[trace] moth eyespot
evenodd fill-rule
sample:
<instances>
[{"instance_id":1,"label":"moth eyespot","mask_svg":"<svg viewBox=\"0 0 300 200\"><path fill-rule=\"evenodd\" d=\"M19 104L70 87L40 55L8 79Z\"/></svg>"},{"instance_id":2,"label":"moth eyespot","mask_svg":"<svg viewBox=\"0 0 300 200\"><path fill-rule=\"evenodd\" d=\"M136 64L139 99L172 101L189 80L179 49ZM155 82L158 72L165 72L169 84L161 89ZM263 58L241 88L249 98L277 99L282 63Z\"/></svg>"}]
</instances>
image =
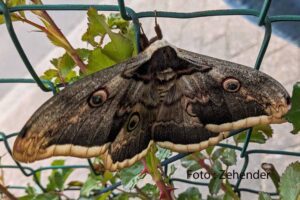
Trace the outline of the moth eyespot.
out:
<instances>
[{"instance_id":1,"label":"moth eyespot","mask_svg":"<svg viewBox=\"0 0 300 200\"><path fill-rule=\"evenodd\" d=\"M241 84L240 84L239 80L238 80L234 78L226 78L223 82L223 89L228 92L237 92L240 88Z\"/></svg>"},{"instance_id":2,"label":"moth eyespot","mask_svg":"<svg viewBox=\"0 0 300 200\"><path fill-rule=\"evenodd\" d=\"M88 102L91 107L98 107L102 105L107 99L108 98L108 94L106 90L102 89L95 91L90 97Z\"/></svg>"},{"instance_id":3,"label":"moth eyespot","mask_svg":"<svg viewBox=\"0 0 300 200\"><path fill-rule=\"evenodd\" d=\"M186 110L187 114L193 117L194 117L198 116L193 112L193 107L192 103L188 103L186 107Z\"/></svg>"},{"instance_id":4,"label":"moth eyespot","mask_svg":"<svg viewBox=\"0 0 300 200\"><path fill-rule=\"evenodd\" d=\"M127 129L128 131L132 131L137 128L138 125L140 120L140 117L138 113L134 113L130 116L130 120L129 118L127 125Z\"/></svg>"}]
</instances>

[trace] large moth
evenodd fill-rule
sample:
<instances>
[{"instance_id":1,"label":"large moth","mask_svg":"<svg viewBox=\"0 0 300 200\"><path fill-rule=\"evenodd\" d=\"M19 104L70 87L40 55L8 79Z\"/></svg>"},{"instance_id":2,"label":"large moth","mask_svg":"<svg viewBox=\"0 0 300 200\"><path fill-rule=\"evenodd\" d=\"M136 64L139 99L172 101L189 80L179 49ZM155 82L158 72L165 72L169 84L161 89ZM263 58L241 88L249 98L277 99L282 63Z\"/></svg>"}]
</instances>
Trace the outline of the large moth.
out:
<instances>
[{"instance_id":1,"label":"large moth","mask_svg":"<svg viewBox=\"0 0 300 200\"><path fill-rule=\"evenodd\" d=\"M53 156L72 156L86 158L102 156L105 168L112 171L126 167L131 165L145 156L150 146L154 143L177 152L192 152L204 149L210 145L214 145L228 136L229 131L250 127L261 124L280 123L282 117L288 110L290 102L288 93L279 83L268 75L246 66L194 53L174 47L165 41L157 41L137 56L124 62L88 76L67 87L57 95L51 98L34 113L19 134L14 144L13 155L15 159L24 162L31 162Z\"/></svg>"}]
</instances>

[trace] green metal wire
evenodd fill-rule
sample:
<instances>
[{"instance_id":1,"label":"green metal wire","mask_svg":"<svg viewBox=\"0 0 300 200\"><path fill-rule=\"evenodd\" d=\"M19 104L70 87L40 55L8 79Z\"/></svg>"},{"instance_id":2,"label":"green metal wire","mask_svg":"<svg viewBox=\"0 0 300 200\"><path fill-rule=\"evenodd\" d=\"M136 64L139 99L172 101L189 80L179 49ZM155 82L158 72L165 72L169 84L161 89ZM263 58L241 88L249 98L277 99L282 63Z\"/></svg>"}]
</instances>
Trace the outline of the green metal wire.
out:
<instances>
[{"instance_id":1,"label":"green metal wire","mask_svg":"<svg viewBox=\"0 0 300 200\"><path fill-rule=\"evenodd\" d=\"M31 75L36 81L37 83L43 91L49 91L49 88L46 87L39 78L35 71L34 70L23 49L20 43L14 30L10 16L10 13L3 1L0 1L0 9L5 19L5 23L8 31L13 42L19 54Z\"/></svg>"},{"instance_id":2,"label":"green metal wire","mask_svg":"<svg viewBox=\"0 0 300 200\"><path fill-rule=\"evenodd\" d=\"M36 80L32 79L20 78L0 78L0 83L36 83L38 84ZM53 94L56 94L57 92L57 87L58 87L60 86L55 86L51 81L47 80L41 80L42 83L45 87L46 85L47 91L52 91Z\"/></svg>"},{"instance_id":3,"label":"green metal wire","mask_svg":"<svg viewBox=\"0 0 300 200\"><path fill-rule=\"evenodd\" d=\"M300 15L282 15L268 16L268 11L272 2L271 0L265 0L261 10L247 9L210 10L195 12L179 12L157 11L136 12L132 9L126 6L124 0L118 0L118 5L76 5L70 4L48 5L29 5L15 6L9 8L0 0L0 12L4 17L7 30L25 66L31 75L33 79L13 78L7 79L0 77L0 83L7 83L12 84L19 83L28 84L26 83L37 84L43 91L47 92L51 91L55 94L58 88L50 81L41 80L35 71L20 43L14 29L10 14L14 12L23 11L41 10L64 11L87 10L92 7L100 11L106 11L119 12L124 19L133 21L138 45L138 40L140 32L140 26L139 19L143 18L156 17L184 19L204 17L237 15L246 16L253 16L258 18L258 26L265 26L265 33L255 64L253 65L255 69L259 70L269 43L272 33L272 23L287 21L291 21L300 22ZM252 128L230 132L230 136L236 135L242 131L247 131L246 138L243 147L236 146L222 143L217 145L221 147L230 148L240 152L240 155L244 160L241 173L246 171L249 163L249 156L259 154L274 154L300 157L300 152L294 152L274 150L270 150L256 149L248 150ZM97 173L93 167L92 162L89 158L86 165L51 166L34 169L23 165L16 161L14 165L0 165L1 168L20 170L26 176L32 176L35 182L42 191L47 191L37 177L37 173L48 170L72 168L78 168L91 169L96 175ZM3 142L8 153L12 156L12 152L8 140L16 137L18 133L7 134L0 132L0 142ZM243 180L239 178L236 183L232 185L237 193L246 192L258 194L260 191L247 188L241 188L240 185ZM184 154L178 154L161 162L167 174L168 165L188 155L188 153ZM182 179L174 178L169 181L176 182L180 182L202 186L207 186L209 183L202 182L198 182ZM121 181L107 187L104 189L95 191L95 195L100 195L108 191L114 190L121 185ZM10 185L7 189L12 189L25 190L26 186L18 186ZM279 195L275 192L266 192L272 195ZM79 188L71 188L68 190L79 190Z\"/></svg>"},{"instance_id":4,"label":"green metal wire","mask_svg":"<svg viewBox=\"0 0 300 200\"><path fill-rule=\"evenodd\" d=\"M266 17L271 4L272 0L265 0L259 16L258 21L258 25L260 26L264 24L265 20Z\"/></svg>"}]
</instances>

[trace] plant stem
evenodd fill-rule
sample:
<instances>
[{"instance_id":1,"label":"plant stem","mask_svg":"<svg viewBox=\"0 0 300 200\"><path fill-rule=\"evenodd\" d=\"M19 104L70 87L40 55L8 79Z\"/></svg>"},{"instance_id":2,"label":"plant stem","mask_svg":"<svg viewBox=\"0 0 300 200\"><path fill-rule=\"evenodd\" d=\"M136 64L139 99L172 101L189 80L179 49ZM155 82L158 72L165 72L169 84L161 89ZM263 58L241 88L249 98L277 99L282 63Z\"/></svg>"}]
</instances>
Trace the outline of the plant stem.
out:
<instances>
[{"instance_id":1,"label":"plant stem","mask_svg":"<svg viewBox=\"0 0 300 200\"><path fill-rule=\"evenodd\" d=\"M194 154L192 154L192 157L197 161L199 165L203 168L210 174L212 174L211 167L210 165L209 167L209 165L205 163L205 157L204 159L200 158L199 158Z\"/></svg>"},{"instance_id":2,"label":"plant stem","mask_svg":"<svg viewBox=\"0 0 300 200\"><path fill-rule=\"evenodd\" d=\"M149 166L145 165L147 164L145 160L143 161L142 159L142 164L143 162L144 166L149 173L152 177L153 180L160 191L160 199L168 200L172 200L173 199L171 194L172 190L171 186L167 186L163 179L163 178L160 171L158 170L159 160L155 157L156 147L153 145L152 145L148 154L148 158L147 156Z\"/></svg>"},{"instance_id":3,"label":"plant stem","mask_svg":"<svg viewBox=\"0 0 300 200\"><path fill-rule=\"evenodd\" d=\"M6 187L1 184L0 185L0 191L4 194L11 200L17 200L17 199L13 194L8 191Z\"/></svg>"},{"instance_id":4,"label":"plant stem","mask_svg":"<svg viewBox=\"0 0 300 200\"><path fill-rule=\"evenodd\" d=\"M66 84L67 85L63 77L59 71L58 73L58 77L65 88Z\"/></svg>"},{"instance_id":5,"label":"plant stem","mask_svg":"<svg viewBox=\"0 0 300 200\"><path fill-rule=\"evenodd\" d=\"M280 177L278 172L274 166L273 164L269 163L262 163L261 166L264 171L269 175L267 176L270 176L273 183L275 187L277 192L279 192L279 187Z\"/></svg>"},{"instance_id":6,"label":"plant stem","mask_svg":"<svg viewBox=\"0 0 300 200\"><path fill-rule=\"evenodd\" d=\"M69 42L58 26L56 24L47 12L43 10L39 10L41 11L32 11L32 12L40 17L48 23L49 23L48 33L46 34L51 34L51 36L57 39L61 44L60 46L64 48L68 54L74 61L83 73L86 72L87 68L86 66L81 59L76 51L73 47ZM42 1L38 0L30 0L35 4L42 4ZM46 28L45 28L43 29L48 29Z\"/></svg>"},{"instance_id":7,"label":"plant stem","mask_svg":"<svg viewBox=\"0 0 300 200\"><path fill-rule=\"evenodd\" d=\"M139 193L130 192L123 190L119 188L116 188L116 190L120 191L120 192L128 195L128 196L137 198L138 197L143 200L149 200L149 197L148 196L144 196Z\"/></svg>"},{"instance_id":8,"label":"plant stem","mask_svg":"<svg viewBox=\"0 0 300 200\"><path fill-rule=\"evenodd\" d=\"M72 198L70 198L62 192L59 192L58 195L65 198L66 200L70 200Z\"/></svg>"},{"instance_id":9,"label":"plant stem","mask_svg":"<svg viewBox=\"0 0 300 200\"><path fill-rule=\"evenodd\" d=\"M146 199L150 199L147 194L146 194L137 186L135 186L135 188L137 192L142 198L143 199L148 200Z\"/></svg>"},{"instance_id":10,"label":"plant stem","mask_svg":"<svg viewBox=\"0 0 300 200\"><path fill-rule=\"evenodd\" d=\"M202 168L204 168L209 174L213 176L214 175L212 171L212 167L209 165L205 163L205 157L204 159L200 158L199 158L193 154L192 155L194 158ZM226 186L227 185L222 182L221 184L221 188L226 194L226 192L230 193L230 194L233 198L235 200L239 200L239 198L237 194L235 194L230 185L230 189ZM226 177L226 181L228 181L227 179Z\"/></svg>"},{"instance_id":11,"label":"plant stem","mask_svg":"<svg viewBox=\"0 0 300 200\"><path fill-rule=\"evenodd\" d=\"M38 24L23 17L17 14L13 13L12 16L13 17L17 19L18 20L33 26L46 33L47 34L50 32L44 27Z\"/></svg>"}]
</instances>

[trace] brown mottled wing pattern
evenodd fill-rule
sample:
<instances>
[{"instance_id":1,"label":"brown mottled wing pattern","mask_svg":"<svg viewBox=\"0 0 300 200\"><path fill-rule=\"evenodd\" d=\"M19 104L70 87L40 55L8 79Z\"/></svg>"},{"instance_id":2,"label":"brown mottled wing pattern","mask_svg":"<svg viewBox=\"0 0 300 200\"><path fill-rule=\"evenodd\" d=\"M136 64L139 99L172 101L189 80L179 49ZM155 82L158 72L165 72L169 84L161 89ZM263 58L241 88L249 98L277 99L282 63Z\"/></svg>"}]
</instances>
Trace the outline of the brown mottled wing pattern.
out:
<instances>
[{"instance_id":1,"label":"brown mottled wing pattern","mask_svg":"<svg viewBox=\"0 0 300 200\"><path fill-rule=\"evenodd\" d=\"M215 144L226 137L229 131L261 124L278 123L287 111L289 103L289 96L285 89L275 80L263 73L241 65L205 56L179 49L163 41L158 41L136 57L125 62L94 74L83 79L68 87L45 103L31 118L23 128L14 145L14 157L20 161L29 162L57 155L84 157L102 156L106 169L115 170L129 166L146 155L149 146L154 142L163 147L180 152L189 152L198 151Z\"/></svg>"},{"instance_id":2,"label":"brown mottled wing pattern","mask_svg":"<svg viewBox=\"0 0 300 200\"><path fill-rule=\"evenodd\" d=\"M124 100L124 95L132 90L135 90L136 84L132 81L121 77L122 71L126 68L137 67L147 59L147 55L141 54L139 56L123 63L101 71L80 80L73 84L68 86L57 95L48 100L45 104L41 106L29 120L21 131L15 142L14 147L13 154L16 160L27 162L31 162L53 156L60 155L82 157L92 157L106 153L117 136L116 126L120 126L115 119L116 113L120 113L120 106ZM92 95L97 93L97 91L106 91L107 97L101 106L94 107L90 105L90 100ZM127 120L123 120L118 122L123 123Z\"/></svg>"},{"instance_id":3,"label":"brown mottled wing pattern","mask_svg":"<svg viewBox=\"0 0 300 200\"><path fill-rule=\"evenodd\" d=\"M262 124L278 123L282 122L281 117L288 111L289 97L287 92L277 81L265 74L251 68L234 63L194 53L179 49L176 49L176 54L178 58L189 62L193 68L200 69L199 71L187 70L183 71L181 70L177 71L176 79L167 90L164 101L160 107L158 114L157 119L152 128L154 139L160 146L180 152L192 152L201 150L211 145L216 144L227 136L230 131ZM233 85L238 83L238 88L232 90ZM193 73L184 73L189 71Z\"/></svg>"}]
</instances>

